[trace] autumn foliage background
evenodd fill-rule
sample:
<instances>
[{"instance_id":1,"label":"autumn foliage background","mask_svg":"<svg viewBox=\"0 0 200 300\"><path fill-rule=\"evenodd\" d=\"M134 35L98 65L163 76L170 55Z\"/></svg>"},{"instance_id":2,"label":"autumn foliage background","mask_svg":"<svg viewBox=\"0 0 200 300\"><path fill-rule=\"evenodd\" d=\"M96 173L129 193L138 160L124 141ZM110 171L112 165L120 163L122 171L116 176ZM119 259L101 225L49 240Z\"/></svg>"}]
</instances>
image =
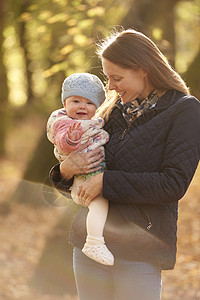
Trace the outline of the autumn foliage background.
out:
<instances>
[{"instance_id":1,"label":"autumn foliage background","mask_svg":"<svg viewBox=\"0 0 200 300\"><path fill-rule=\"evenodd\" d=\"M155 42L191 88L191 93L200 99L200 84L199 73L200 63L199 44L200 0L194 0L150 0L71 0L0 0L0 7L0 160L0 299L45 300L72 300L77 298L72 269L72 248L67 242L67 236L76 207L69 203L55 192L48 181L48 172L55 163L52 146L46 139L45 127L47 119L51 111L61 106L60 95L61 83L65 77L75 72L91 72L102 78L100 63L95 54L95 42L106 36L113 26L133 27L145 33ZM199 279L200 275L200 168L199 166L190 187L180 202L178 228L178 252L175 270L163 272L163 281L162 300L193 300L200 299Z\"/></svg>"}]
</instances>

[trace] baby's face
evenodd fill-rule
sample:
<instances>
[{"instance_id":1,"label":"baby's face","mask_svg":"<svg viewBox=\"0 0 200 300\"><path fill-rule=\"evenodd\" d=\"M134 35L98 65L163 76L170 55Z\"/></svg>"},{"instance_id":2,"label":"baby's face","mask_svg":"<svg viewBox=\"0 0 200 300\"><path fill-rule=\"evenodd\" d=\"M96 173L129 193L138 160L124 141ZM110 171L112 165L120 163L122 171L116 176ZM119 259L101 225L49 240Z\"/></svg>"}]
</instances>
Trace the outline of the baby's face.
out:
<instances>
[{"instance_id":1,"label":"baby's face","mask_svg":"<svg viewBox=\"0 0 200 300\"><path fill-rule=\"evenodd\" d=\"M64 108L66 109L67 115L71 118L81 120L86 120L90 119L94 116L96 111L96 107L94 103L83 97L79 96L71 96L67 98L64 103Z\"/></svg>"}]
</instances>

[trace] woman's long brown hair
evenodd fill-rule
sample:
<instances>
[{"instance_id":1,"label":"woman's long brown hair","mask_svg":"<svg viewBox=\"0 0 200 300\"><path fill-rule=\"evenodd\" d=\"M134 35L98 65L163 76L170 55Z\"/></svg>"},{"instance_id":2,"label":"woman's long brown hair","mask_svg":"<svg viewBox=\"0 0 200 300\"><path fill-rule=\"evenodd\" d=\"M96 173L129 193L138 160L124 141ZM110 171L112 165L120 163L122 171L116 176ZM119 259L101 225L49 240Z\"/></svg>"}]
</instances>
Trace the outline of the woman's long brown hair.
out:
<instances>
[{"instance_id":1,"label":"woman's long brown hair","mask_svg":"<svg viewBox=\"0 0 200 300\"><path fill-rule=\"evenodd\" d=\"M170 65L165 57L158 48L153 41L146 36L144 34L133 29L130 29L119 32L114 32L107 38L97 45L97 53L100 58L104 58L115 64L116 64L123 68L132 68L136 70L141 68L148 73L148 79L155 88L157 90L162 92L170 89L174 89L189 94L189 89L181 77ZM117 99L116 94L111 96L110 97L108 92L108 98L102 106L98 110L98 114L107 119Z\"/></svg>"}]
</instances>

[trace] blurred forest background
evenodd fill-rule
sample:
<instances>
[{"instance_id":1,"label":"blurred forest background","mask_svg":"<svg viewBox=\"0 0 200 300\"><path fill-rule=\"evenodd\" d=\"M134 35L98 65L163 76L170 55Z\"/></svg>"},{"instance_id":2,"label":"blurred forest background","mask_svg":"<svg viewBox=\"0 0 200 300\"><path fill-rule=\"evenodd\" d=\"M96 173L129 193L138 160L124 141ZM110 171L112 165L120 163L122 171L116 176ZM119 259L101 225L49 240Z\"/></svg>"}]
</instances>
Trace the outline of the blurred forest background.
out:
<instances>
[{"instance_id":1,"label":"blurred forest background","mask_svg":"<svg viewBox=\"0 0 200 300\"><path fill-rule=\"evenodd\" d=\"M193 95L200 99L200 54L199 50L200 32L200 0L192 0L74 0L0 0L0 169L0 241L0 299L12 299L37 300L77 299L72 268L72 248L66 241L71 221L77 208L73 203L68 203L51 188L48 178L49 169L57 163L53 155L53 148L46 138L45 125L50 112L61 106L60 95L62 81L67 76L75 72L90 72L101 77L101 66L95 54L95 43L107 35L114 27L122 26L126 29L132 27L141 31L153 39L171 63L186 81ZM163 272L163 283L162 300L179 300L200 299L199 279L200 275L200 210L199 206L200 194L200 172L199 167L189 189L180 203L178 239L178 255L175 270Z\"/></svg>"}]
</instances>

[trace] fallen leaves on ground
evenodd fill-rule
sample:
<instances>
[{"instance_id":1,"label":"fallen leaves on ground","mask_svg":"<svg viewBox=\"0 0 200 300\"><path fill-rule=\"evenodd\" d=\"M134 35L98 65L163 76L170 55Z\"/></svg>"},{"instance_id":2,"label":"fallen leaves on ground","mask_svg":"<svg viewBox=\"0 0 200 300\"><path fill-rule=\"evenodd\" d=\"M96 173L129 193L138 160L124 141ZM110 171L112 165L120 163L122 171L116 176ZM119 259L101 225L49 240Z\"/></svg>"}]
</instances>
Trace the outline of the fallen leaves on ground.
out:
<instances>
[{"instance_id":1,"label":"fallen leaves on ground","mask_svg":"<svg viewBox=\"0 0 200 300\"><path fill-rule=\"evenodd\" d=\"M62 208L57 208L49 206L39 207L15 203L6 203L1 200L0 205L0 278L0 299L18 300L77 300L77 297L71 297L67 294L62 296L41 294L30 287L28 283L36 268L46 241L59 216L62 214ZM200 299L200 290L199 286L200 270L200 208L199 204L200 198L199 172L198 171L187 193L180 202L179 210L178 233L178 247L177 262L174 270L163 272L163 279L162 300L195 300ZM0 189L1 195L6 194L6 181L0 184ZM17 180L8 180L13 186L17 185Z\"/></svg>"}]
</instances>

